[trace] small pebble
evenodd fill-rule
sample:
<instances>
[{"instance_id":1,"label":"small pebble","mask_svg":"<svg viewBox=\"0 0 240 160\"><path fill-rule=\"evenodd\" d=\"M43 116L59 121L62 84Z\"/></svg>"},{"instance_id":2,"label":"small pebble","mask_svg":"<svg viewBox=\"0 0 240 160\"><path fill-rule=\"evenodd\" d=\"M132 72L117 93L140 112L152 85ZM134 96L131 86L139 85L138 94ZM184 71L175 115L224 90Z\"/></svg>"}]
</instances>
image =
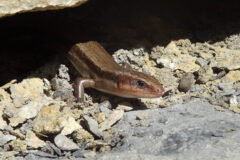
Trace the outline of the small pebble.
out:
<instances>
[{"instance_id":1,"label":"small pebble","mask_svg":"<svg viewBox=\"0 0 240 160\"><path fill-rule=\"evenodd\" d=\"M194 75L191 73L187 73L183 75L179 83L179 86L178 87L180 91L186 92L191 88L194 83Z\"/></svg>"}]
</instances>

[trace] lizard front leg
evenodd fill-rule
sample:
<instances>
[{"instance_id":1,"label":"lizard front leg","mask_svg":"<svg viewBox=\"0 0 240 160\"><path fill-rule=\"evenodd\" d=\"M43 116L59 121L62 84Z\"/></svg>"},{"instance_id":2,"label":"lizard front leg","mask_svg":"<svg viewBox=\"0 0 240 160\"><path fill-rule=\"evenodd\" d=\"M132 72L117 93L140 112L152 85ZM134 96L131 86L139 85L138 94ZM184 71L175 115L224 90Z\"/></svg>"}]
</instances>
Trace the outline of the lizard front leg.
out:
<instances>
[{"instance_id":1,"label":"lizard front leg","mask_svg":"<svg viewBox=\"0 0 240 160\"><path fill-rule=\"evenodd\" d=\"M84 102L84 88L87 87L94 87L95 85L95 81L93 79L81 78L77 78L75 82L74 92L78 102Z\"/></svg>"}]
</instances>

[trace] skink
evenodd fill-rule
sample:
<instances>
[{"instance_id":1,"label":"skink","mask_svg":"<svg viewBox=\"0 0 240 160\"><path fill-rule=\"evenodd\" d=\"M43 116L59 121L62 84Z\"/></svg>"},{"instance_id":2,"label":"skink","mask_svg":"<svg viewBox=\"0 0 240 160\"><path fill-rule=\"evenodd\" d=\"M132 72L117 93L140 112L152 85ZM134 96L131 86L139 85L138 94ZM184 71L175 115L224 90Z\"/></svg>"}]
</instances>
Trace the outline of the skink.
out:
<instances>
[{"instance_id":1,"label":"skink","mask_svg":"<svg viewBox=\"0 0 240 160\"><path fill-rule=\"evenodd\" d=\"M77 78L75 85L75 95L79 103L84 101L84 87L91 87L104 92L122 97L133 98L154 98L162 96L164 92L162 85L153 77L149 75L133 70L128 64L124 64L121 66L115 62L109 53L97 42L91 41L84 43L78 43L74 45L68 53L68 57L71 62L80 74L81 74L82 78Z\"/></svg>"}]
</instances>

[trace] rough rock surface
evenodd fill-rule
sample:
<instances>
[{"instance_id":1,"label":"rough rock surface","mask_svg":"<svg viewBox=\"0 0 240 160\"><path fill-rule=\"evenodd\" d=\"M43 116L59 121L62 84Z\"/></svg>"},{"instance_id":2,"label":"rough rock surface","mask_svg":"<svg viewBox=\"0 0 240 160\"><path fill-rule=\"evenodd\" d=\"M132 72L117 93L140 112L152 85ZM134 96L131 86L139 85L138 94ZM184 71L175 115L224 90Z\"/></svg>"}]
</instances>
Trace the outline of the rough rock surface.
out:
<instances>
[{"instance_id":1,"label":"rough rock surface","mask_svg":"<svg viewBox=\"0 0 240 160\"><path fill-rule=\"evenodd\" d=\"M59 9L69 7L73 7L78 6L87 1L87 0L46 0L37 1L27 0L20 0L22 1L14 0L10 0L12 1L7 0L4 0L0 1L0 17L2 17L15 14L17 13L33 11L39 11L46 10Z\"/></svg>"},{"instance_id":2,"label":"rough rock surface","mask_svg":"<svg viewBox=\"0 0 240 160\"><path fill-rule=\"evenodd\" d=\"M135 111L126 113L123 119L113 128L119 131L116 134L116 139L121 138L116 144L116 148L112 152L96 158L101 160L114 159L122 160L127 159L142 159L153 160L158 159L171 160L175 158L189 160L196 159L194 160L209 159L233 159L237 160L240 155L238 151L239 145L238 140L240 137L240 125L239 114L235 114L229 111L227 112L217 112L214 108L216 107L203 100L197 99L185 104L181 104L162 109L155 109L143 111ZM145 125L135 118L142 113L150 115L146 120Z\"/></svg>"}]
</instances>

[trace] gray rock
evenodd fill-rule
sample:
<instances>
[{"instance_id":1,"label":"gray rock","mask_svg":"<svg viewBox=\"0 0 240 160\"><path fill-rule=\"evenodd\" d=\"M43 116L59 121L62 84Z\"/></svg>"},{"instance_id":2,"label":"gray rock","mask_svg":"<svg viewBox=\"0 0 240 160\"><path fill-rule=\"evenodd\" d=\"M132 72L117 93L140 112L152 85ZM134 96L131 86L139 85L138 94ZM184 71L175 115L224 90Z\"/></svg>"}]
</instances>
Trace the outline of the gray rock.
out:
<instances>
[{"instance_id":1,"label":"gray rock","mask_svg":"<svg viewBox=\"0 0 240 160\"><path fill-rule=\"evenodd\" d=\"M122 120L113 127L116 132L115 150L111 152L96 158L100 160L115 159L119 160L130 159L142 159L153 160L158 159L171 160L176 159L193 160L210 159L208 160L217 159L225 160L232 159L238 159L240 155L239 149L240 145L239 141L240 137L240 115L229 111L223 112L219 112L214 109L215 106L211 105L207 102L199 99L195 99L186 104L181 104L166 108L139 111L127 112ZM146 126L136 126L132 125L136 120L136 116L142 113L148 114L152 125ZM161 123L162 119L168 120L165 123Z\"/></svg>"},{"instance_id":2,"label":"gray rock","mask_svg":"<svg viewBox=\"0 0 240 160\"><path fill-rule=\"evenodd\" d=\"M27 130L32 130L33 126L33 122L30 118L29 120L26 120L28 121L21 126L20 130L22 134L26 134L27 132Z\"/></svg>"},{"instance_id":3,"label":"gray rock","mask_svg":"<svg viewBox=\"0 0 240 160\"><path fill-rule=\"evenodd\" d=\"M80 149L76 151L71 154L76 158L82 158L84 155L85 151L81 149Z\"/></svg>"},{"instance_id":4,"label":"gray rock","mask_svg":"<svg viewBox=\"0 0 240 160\"><path fill-rule=\"evenodd\" d=\"M60 149L56 147L53 143L49 142L46 142L46 146L42 147L41 150L41 151L53 154L55 153L59 156L63 155L62 154Z\"/></svg>"},{"instance_id":5,"label":"gray rock","mask_svg":"<svg viewBox=\"0 0 240 160\"><path fill-rule=\"evenodd\" d=\"M57 147L61 149L61 150L68 151L75 150L79 149L78 145L71 140L65 136L61 134L58 134L54 139L54 141Z\"/></svg>"},{"instance_id":6,"label":"gray rock","mask_svg":"<svg viewBox=\"0 0 240 160\"><path fill-rule=\"evenodd\" d=\"M37 155L30 153L32 154L29 154L23 158L21 157L16 157L15 160L54 160L52 159L56 157L53 157L49 158L51 157L44 157Z\"/></svg>"},{"instance_id":7,"label":"gray rock","mask_svg":"<svg viewBox=\"0 0 240 160\"><path fill-rule=\"evenodd\" d=\"M236 96L240 95L240 88L239 88L235 90L237 91L233 94Z\"/></svg>"},{"instance_id":8,"label":"gray rock","mask_svg":"<svg viewBox=\"0 0 240 160\"><path fill-rule=\"evenodd\" d=\"M90 117L85 115L84 117L83 117L86 123L87 127L91 133L92 133L96 136L98 137L102 137L103 136L101 131L99 129L97 121L96 121Z\"/></svg>"},{"instance_id":9,"label":"gray rock","mask_svg":"<svg viewBox=\"0 0 240 160\"><path fill-rule=\"evenodd\" d=\"M52 143L49 143L49 146L54 150L57 155L61 156L62 155L61 150Z\"/></svg>"},{"instance_id":10,"label":"gray rock","mask_svg":"<svg viewBox=\"0 0 240 160\"><path fill-rule=\"evenodd\" d=\"M5 135L1 137L0 138L0 146L2 146L8 142L16 139L16 137L11 135Z\"/></svg>"},{"instance_id":11,"label":"gray rock","mask_svg":"<svg viewBox=\"0 0 240 160\"><path fill-rule=\"evenodd\" d=\"M5 130L10 132L11 131L13 131L13 127L10 126L10 125L6 125L8 126L4 127L4 131Z\"/></svg>"},{"instance_id":12,"label":"gray rock","mask_svg":"<svg viewBox=\"0 0 240 160\"><path fill-rule=\"evenodd\" d=\"M227 83L226 82L222 83L219 83L219 88L223 90L223 91L232 89L233 87L233 83L231 82Z\"/></svg>"},{"instance_id":13,"label":"gray rock","mask_svg":"<svg viewBox=\"0 0 240 160\"><path fill-rule=\"evenodd\" d=\"M99 106L98 106L101 112L110 113L111 112L110 108L112 108L112 107L109 101L105 101L101 103L100 102Z\"/></svg>"},{"instance_id":14,"label":"gray rock","mask_svg":"<svg viewBox=\"0 0 240 160\"><path fill-rule=\"evenodd\" d=\"M208 64L210 62L200 57L198 58L196 58L196 63L200 65L202 67Z\"/></svg>"}]
</instances>

